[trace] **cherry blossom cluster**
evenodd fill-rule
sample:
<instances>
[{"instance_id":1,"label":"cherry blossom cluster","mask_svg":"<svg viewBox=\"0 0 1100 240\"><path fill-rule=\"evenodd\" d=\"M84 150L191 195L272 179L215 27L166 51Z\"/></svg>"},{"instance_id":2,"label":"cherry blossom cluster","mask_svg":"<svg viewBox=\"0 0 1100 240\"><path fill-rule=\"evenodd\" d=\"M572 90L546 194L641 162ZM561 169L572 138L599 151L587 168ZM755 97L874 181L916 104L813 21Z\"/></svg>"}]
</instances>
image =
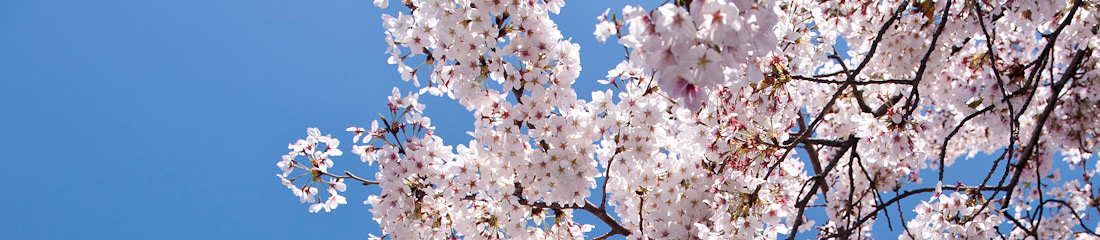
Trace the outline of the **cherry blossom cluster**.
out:
<instances>
[{"instance_id":1,"label":"cherry blossom cluster","mask_svg":"<svg viewBox=\"0 0 1100 240\"><path fill-rule=\"evenodd\" d=\"M389 112L366 128L351 127L346 130L354 134L352 152L379 170L371 181L349 173L329 173L340 142L312 128L277 165L284 184L315 212L344 204L345 179L382 189L365 200L386 236L397 239L454 238L605 238L619 234L632 239L793 239L806 230L820 238L867 239L882 220L903 239L994 238L1097 238L1098 227L1086 220L1100 213L1099 190L1090 179L1100 171L1095 138L1100 132L1100 27L1099 3L1080 1L1002 1L946 0L829 1L675 0L650 9L626 5L620 15L609 10L596 17L594 36L602 42L614 36L629 54L599 82L610 88L579 97L573 87L580 73L580 46L563 36L550 16L565 7L562 0L401 0L407 11L382 15L390 63L417 89L406 93L395 87L388 100ZM454 99L475 118L468 144L448 145L438 135L418 98L424 93ZM981 182L963 182L943 177L958 160L980 154L989 155L988 171L961 170L984 177ZM611 231L592 236L593 225L573 219L577 210L590 213ZM330 198L322 202L317 187L327 185ZM922 200L916 207L902 206L903 200ZM307 171L301 176L287 179L296 168ZM377 7L388 8L389 0L375 0ZM308 177L304 186L293 183L300 177ZM821 219L808 219L809 212L817 212Z\"/></svg>"},{"instance_id":2,"label":"cherry blossom cluster","mask_svg":"<svg viewBox=\"0 0 1100 240\"><path fill-rule=\"evenodd\" d=\"M353 132L366 134L371 142L353 148L365 161L378 162L380 171L375 175L383 194L367 198L375 218L390 237L415 239L466 236L494 238L579 238L593 227L572 221L573 210L585 207L598 174L592 143L599 139L598 131L589 127L593 118L571 88L580 71L578 45L565 40L549 17L549 13L556 13L563 3L556 1L404 1L411 12L383 16L391 62L396 65L404 78L421 89L402 98L398 89L390 99L391 118L382 120L382 126L370 129L350 128ZM429 118L422 116L423 107L415 99L423 93L454 98L472 112L476 120L471 143L452 147L433 134ZM420 72L429 76L426 86L419 82ZM386 7L386 1L378 1L379 7ZM417 67L408 66L415 60Z\"/></svg>"},{"instance_id":3,"label":"cherry blossom cluster","mask_svg":"<svg viewBox=\"0 0 1100 240\"><path fill-rule=\"evenodd\" d=\"M910 231L904 235L899 236L899 239L954 239L969 238L992 239L997 237L995 227L1004 221L1004 217L994 211L981 211L980 196L969 196L960 192L953 192L949 194L942 194L930 201L924 201L913 210L918 214L909 222Z\"/></svg>"},{"instance_id":4,"label":"cherry blossom cluster","mask_svg":"<svg viewBox=\"0 0 1100 240\"><path fill-rule=\"evenodd\" d=\"M322 135L317 128L307 128L307 139L301 139L288 145L289 153L283 156L281 161L276 164L284 172L277 175L288 189L304 203L309 202L314 202L309 208L309 212L317 212L323 209L327 212L336 208L341 204L346 204L346 198L338 193L346 190L346 185L341 178L335 177L328 173L328 169L332 167L334 163L331 157L342 155L342 151L338 149L340 141L328 135ZM329 197L322 202L317 185L325 186ZM296 169L300 169L306 172L290 179L286 178ZM302 177L306 177L306 183L300 186L293 182ZM309 163L304 163L297 160L297 156L304 156ZM321 178L327 175L327 181ZM323 144L323 149L318 146Z\"/></svg>"},{"instance_id":5,"label":"cherry blossom cluster","mask_svg":"<svg viewBox=\"0 0 1100 240\"><path fill-rule=\"evenodd\" d=\"M734 89L763 79L762 68L768 54L776 50L777 39L773 30L778 20L777 9L768 1L677 1L677 4L665 4L652 11L647 11L642 7L630 6L623 8L623 22L609 22L606 16L600 16L596 34L598 39L604 41L613 31L622 36L618 42L631 49L630 60L643 68L655 70L654 77L662 89L671 97L677 99L691 109L697 109L706 97L706 89L717 90L717 86L727 86ZM628 34L619 33L615 30L625 27L629 30Z\"/></svg>"},{"instance_id":6,"label":"cherry blossom cluster","mask_svg":"<svg viewBox=\"0 0 1100 240\"><path fill-rule=\"evenodd\" d=\"M697 114L690 107L679 105L661 92L650 91L656 84L647 71L625 62L607 75L620 87L617 104L603 102L611 98L610 91L593 93L593 110L604 112L605 119L598 127L606 130L596 154L603 168L608 170L606 191L610 194L608 199L628 229L641 229L632 236L673 239L681 239L694 237L728 239L760 237L771 238L792 232L789 224L796 216L795 203L800 189L788 187L799 185L806 177L802 162L795 159L784 160L783 152L774 145L787 139L787 134L770 135L762 128L784 133L794 126L788 115L738 115L747 111L734 111L732 106L744 106L751 113L771 112L783 104L773 104L768 100L789 101L790 97L782 97L782 89L764 89L737 91L746 94L741 96L726 88L720 88L721 93L710 98L707 103L728 102L730 108L717 109L707 108Z\"/></svg>"}]
</instances>

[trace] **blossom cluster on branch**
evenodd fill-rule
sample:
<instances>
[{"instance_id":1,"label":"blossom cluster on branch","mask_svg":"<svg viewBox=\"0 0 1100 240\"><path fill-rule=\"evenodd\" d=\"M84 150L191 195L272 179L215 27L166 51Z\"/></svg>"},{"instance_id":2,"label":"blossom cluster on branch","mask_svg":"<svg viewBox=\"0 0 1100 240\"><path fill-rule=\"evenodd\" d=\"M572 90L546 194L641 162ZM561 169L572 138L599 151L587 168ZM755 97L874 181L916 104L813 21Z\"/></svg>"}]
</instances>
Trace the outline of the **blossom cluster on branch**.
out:
<instances>
[{"instance_id":1,"label":"blossom cluster on branch","mask_svg":"<svg viewBox=\"0 0 1100 240\"><path fill-rule=\"evenodd\" d=\"M813 228L820 238L859 239L870 237L875 222L885 220L905 239L977 238L1052 239L1100 237L1087 219L1100 213L1100 196L1090 178L1100 171L1095 155L1100 113L1100 4L1090 1L949 0L945 1L675 0L651 9L626 5L619 16L608 11L597 17L595 37L602 42L614 36L627 52L626 58L599 81L609 88L580 98L573 87L581 70L580 47L561 34L551 17L564 7L563 0L402 0L404 11L382 15L390 63L417 88L406 93L395 87L388 101L389 110L367 128L351 127L354 154L380 170L369 181L350 172L330 173L340 142L310 127L307 138L290 145L291 151L277 164L282 182L314 212L344 205L345 180L379 187L382 192L365 200L385 236L397 239L478 238L605 238L619 234L631 239L760 239L793 238ZM424 93L457 100L475 119L468 144L445 145L418 99ZM948 169L959 158L984 152L994 157L985 171ZM984 175L982 182L952 182L943 173L952 170ZM592 213L600 222L577 222L576 210ZM937 174L935 187L923 187L922 171ZM1061 176L1059 164L1080 170L1080 176ZM903 198L922 201L915 209L901 209ZM610 232L589 234L595 223L609 227ZM806 211L823 211L821 219L808 218ZM327 189L329 199L322 201L317 185ZM375 0L376 6L387 8L388 0ZM295 170L306 172L291 178Z\"/></svg>"}]
</instances>

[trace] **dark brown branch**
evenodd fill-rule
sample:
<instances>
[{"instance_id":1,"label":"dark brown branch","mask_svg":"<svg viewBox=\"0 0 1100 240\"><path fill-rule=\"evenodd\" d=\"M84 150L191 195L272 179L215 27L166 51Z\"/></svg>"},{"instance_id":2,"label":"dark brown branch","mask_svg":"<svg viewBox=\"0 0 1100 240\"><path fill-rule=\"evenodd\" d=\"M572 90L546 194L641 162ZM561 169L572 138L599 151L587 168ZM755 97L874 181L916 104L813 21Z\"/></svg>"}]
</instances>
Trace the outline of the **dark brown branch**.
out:
<instances>
[{"instance_id":1,"label":"dark brown branch","mask_svg":"<svg viewBox=\"0 0 1100 240\"><path fill-rule=\"evenodd\" d=\"M855 69L846 78L845 82L841 85L808 127L791 142L789 147L780 158L780 163L793 149L793 147L813 134L816 128L824 118L828 111L847 87L851 85L855 78L866 66L874 56L885 32L894 24L894 22L901 18L902 14L909 4L908 0L899 4L891 16L881 27L872 41L871 46L867 55ZM824 178L832 169L842 154L848 150L847 146L829 165L814 177L814 185L808 194L797 202L796 206L799 210L792 228L792 234L788 236L788 240L793 240L797 234L798 229L802 223L802 218L807 204L812 196L816 195L816 192L824 182ZM850 136L848 140L854 142L859 140L854 136ZM769 169L769 173L765 177L770 176L770 173L778 164ZM756 191L759 191L759 186Z\"/></svg>"},{"instance_id":2,"label":"dark brown branch","mask_svg":"<svg viewBox=\"0 0 1100 240\"><path fill-rule=\"evenodd\" d=\"M911 238L909 239L916 239L908 227L906 221L904 221L905 218L904 213L901 208L901 204L900 204L895 205L895 206L899 215L899 219L902 219L901 223L904 229L906 234ZM899 197L900 195L896 190L895 193L895 197ZM883 203L879 204L885 205L887 205Z\"/></svg>"},{"instance_id":3,"label":"dark brown branch","mask_svg":"<svg viewBox=\"0 0 1100 240\"><path fill-rule=\"evenodd\" d=\"M858 86L852 86L853 92L859 108L862 112L871 112L870 108L867 104L862 92ZM843 61L838 55L835 45L833 49L834 54L827 56L838 62L839 64L845 72L849 71L846 64ZM851 85L854 85L855 81L855 77L847 77L845 81Z\"/></svg>"},{"instance_id":4,"label":"dark brown branch","mask_svg":"<svg viewBox=\"0 0 1100 240\"><path fill-rule=\"evenodd\" d=\"M1063 29L1071 23L1077 9L1083 4L1081 0L1076 0L1071 8L1069 13L1052 33L1043 35L1043 37L1049 39L1047 44L1034 62L1031 63L1033 68L1032 69L1028 76L1028 81L1023 85L1024 87L1014 91L1011 95L1015 95L1024 93L1028 93L1028 98L1024 101L1019 114L1023 114L1030 104L1036 92L1035 90L1038 85L1039 71L1045 67L1049 58L1052 58L1051 53L1053 52L1055 44ZM1015 116L1013 117L1017 118L1020 116Z\"/></svg>"},{"instance_id":5,"label":"dark brown branch","mask_svg":"<svg viewBox=\"0 0 1100 240\"><path fill-rule=\"evenodd\" d=\"M1039 116L1028 143L1023 149L1022 156L1015 167L1015 171L1008 185L1009 189L1014 189L1018 183L1023 170L1032 156L1039 141L1041 134L1046 122L1049 118L1051 113L1058 104L1058 100L1062 89L1069 80L1075 75L1086 52L1085 50L1078 50L1060 80L1052 85L1052 92L1043 111ZM1001 210L1005 209L1009 205L1013 192L1011 190L1007 192ZM1081 2L1078 0L1075 5L1067 19L1071 18L1076 8Z\"/></svg>"},{"instance_id":6,"label":"dark brown branch","mask_svg":"<svg viewBox=\"0 0 1100 240\"><path fill-rule=\"evenodd\" d=\"M946 153L950 141L967 122L972 119L992 109L993 109L994 105L990 105L982 109L965 117L948 135L944 140L942 146L940 150L939 159L939 169L938 182L942 184L943 178Z\"/></svg>"},{"instance_id":7,"label":"dark brown branch","mask_svg":"<svg viewBox=\"0 0 1100 240\"><path fill-rule=\"evenodd\" d=\"M890 107L896 104L900 101L903 96L904 95L900 93L898 94L893 96L877 108L872 114L876 117L878 117L884 115Z\"/></svg>"},{"instance_id":8,"label":"dark brown branch","mask_svg":"<svg viewBox=\"0 0 1100 240\"><path fill-rule=\"evenodd\" d=\"M867 180L874 196L875 204L880 205L884 202L882 202L881 192L878 188L874 178L870 175L870 171L864 166L862 157L859 156L857 151L853 151L853 155L855 156L864 176ZM883 212L887 219L888 228L893 231L892 223L888 210L884 210ZM904 222L904 218L900 220Z\"/></svg>"},{"instance_id":9,"label":"dark brown branch","mask_svg":"<svg viewBox=\"0 0 1100 240\"><path fill-rule=\"evenodd\" d=\"M837 71L837 72L825 74L814 75L813 78L822 78L835 76L841 74L848 74L853 73L850 71Z\"/></svg>"},{"instance_id":10,"label":"dark brown branch","mask_svg":"<svg viewBox=\"0 0 1100 240\"><path fill-rule=\"evenodd\" d=\"M869 62L873 57L882 38L885 33L896 20L901 18L902 14L909 4L908 0L899 4L889 19L881 27L872 41L870 49L867 56L863 59L857 68L850 73L845 81L837 90L810 124L807 129L802 131L802 133L789 143L788 149L780 159L784 159L790 152L793 147L811 135L823 119L827 111L832 108L839 96L841 96L846 88L851 85L855 78Z\"/></svg>"},{"instance_id":11,"label":"dark brown branch","mask_svg":"<svg viewBox=\"0 0 1100 240\"><path fill-rule=\"evenodd\" d=\"M630 231L625 228L616 220L610 216L604 208L600 207L586 199L584 206L573 204L564 205L557 203L548 204L544 202L531 202L522 196L523 186L516 182L514 194L512 195L518 198L518 203L531 207L555 210L570 209L578 209L586 211L594 215L606 224L612 229L609 233L605 234L604 238L616 235L622 235L626 236L630 234Z\"/></svg>"},{"instance_id":12,"label":"dark brown branch","mask_svg":"<svg viewBox=\"0 0 1100 240\"><path fill-rule=\"evenodd\" d=\"M611 165L614 161L615 157L623 150L621 148L617 148L615 152L609 159L605 169L603 186L602 184L601 188L602 194L601 198L601 202L599 208L601 209L605 209L607 200L607 185L610 178L610 171Z\"/></svg>"},{"instance_id":13,"label":"dark brown branch","mask_svg":"<svg viewBox=\"0 0 1100 240\"><path fill-rule=\"evenodd\" d=\"M1030 230L1017 219L1010 214L1006 213L1003 215L1008 219L1012 221L1017 227L1021 229L1030 236L1038 236L1038 235L1034 230Z\"/></svg>"},{"instance_id":14,"label":"dark brown branch","mask_svg":"<svg viewBox=\"0 0 1100 240\"><path fill-rule=\"evenodd\" d=\"M1004 82L1002 78L1002 73L996 64L997 60L996 53L994 50L993 41L994 34L988 29L985 23L983 11L980 7L981 6L976 0L972 0L974 6L976 6L974 9L978 16L978 22L986 38L985 42L987 49L987 54L989 57L991 67L994 73L995 78L1001 91L1003 97L1002 101L1008 103L1010 111L1014 111L1011 101L1007 101L1009 98L1009 94L1005 88ZM994 28L993 31L997 31Z\"/></svg>"},{"instance_id":15,"label":"dark brown branch","mask_svg":"<svg viewBox=\"0 0 1100 240\"><path fill-rule=\"evenodd\" d=\"M803 147L809 157L814 171L814 175L822 173L822 168L819 155L817 151L813 145L808 143L803 143ZM806 124L803 116L800 112L799 115L798 122L800 130L805 130ZM828 191L828 185L821 185L820 191L824 193ZM807 140L812 140L811 138Z\"/></svg>"},{"instance_id":16,"label":"dark brown branch","mask_svg":"<svg viewBox=\"0 0 1100 240\"><path fill-rule=\"evenodd\" d=\"M617 234L613 231L609 232L608 232L595 238L592 239L594 240L601 240L606 239Z\"/></svg>"},{"instance_id":17,"label":"dark brown branch","mask_svg":"<svg viewBox=\"0 0 1100 240\"><path fill-rule=\"evenodd\" d=\"M923 193L934 192L938 189L931 187L927 188L923 188L905 191L891 199L880 205L878 205L869 213L861 217L853 226L859 226L877 215L878 212L883 210L887 207L913 195ZM980 191L1003 191L1008 188L1002 187L968 187L946 186L942 186L942 190L961 191L975 190ZM839 236L841 233L835 233L831 235L823 238L831 238ZM851 227L840 232L850 232L856 228Z\"/></svg>"},{"instance_id":18,"label":"dark brown branch","mask_svg":"<svg viewBox=\"0 0 1100 240\"><path fill-rule=\"evenodd\" d=\"M921 58L919 66L915 76L912 82L912 86L909 99L903 109L906 109L902 117L904 119L908 119L911 115L919 106L920 99L919 92L919 85L927 68L927 64L931 55L935 50L939 39L946 24L950 9L953 2L954 1L948 0L944 9L941 15L941 18L935 31L928 49L923 57Z\"/></svg>"},{"instance_id":19,"label":"dark brown branch","mask_svg":"<svg viewBox=\"0 0 1100 240\"><path fill-rule=\"evenodd\" d=\"M912 81L908 79L885 79L881 80L874 80L854 81L850 83L857 86L867 85L886 84L893 84L912 85ZM833 84L843 84L847 81L841 81L835 80L825 79L814 77L809 77L797 75L792 75L791 77L792 79L809 81L818 83Z\"/></svg>"},{"instance_id":20,"label":"dark brown branch","mask_svg":"<svg viewBox=\"0 0 1100 240\"><path fill-rule=\"evenodd\" d=\"M814 182L808 193L799 199L795 206L798 210L794 223L791 229L791 233L786 240L793 240L797 234L799 228L803 222L802 218L807 205L812 197L816 194L821 185L824 185L825 178L848 151L859 139L853 135L848 138L846 146L836 153L836 154L827 166L810 180Z\"/></svg>"},{"instance_id":21,"label":"dark brown branch","mask_svg":"<svg viewBox=\"0 0 1100 240\"><path fill-rule=\"evenodd\" d=\"M1010 156L1012 154L1006 150L1003 154L994 161L992 166L980 185L981 187L985 187L990 179L996 171L997 166L999 166L1000 162L1004 160L1006 156ZM992 201L986 201L980 206L976 212L983 212L989 206ZM1002 186L1007 175L1008 169L1006 169L1004 174L1003 174L1001 179L998 183L998 186ZM990 196L991 199L1001 192L999 191L994 191Z\"/></svg>"},{"instance_id":22,"label":"dark brown branch","mask_svg":"<svg viewBox=\"0 0 1100 240\"><path fill-rule=\"evenodd\" d=\"M1068 203L1063 200L1053 199L1048 199L1039 204L1039 206L1042 206L1049 202L1059 203L1063 207L1069 207L1070 211L1085 231L1090 234L1094 236L1100 236L1100 234L1098 234L1086 226L1085 222L1082 218L1076 211L1072 209Z\"/></svg>"},{"instance_id":23,"label":"dark brown branch","mask_svg":"<svg viewBox=\"0 0 1100 240\"><path fill-rule=\"evenodd\" d=\"M845 141L838 140L816 139L806 139L802 141L805 144L810 144L827 146L832 147L842 147L846 145L848 143Z\"/></svg>"}]
</instances>

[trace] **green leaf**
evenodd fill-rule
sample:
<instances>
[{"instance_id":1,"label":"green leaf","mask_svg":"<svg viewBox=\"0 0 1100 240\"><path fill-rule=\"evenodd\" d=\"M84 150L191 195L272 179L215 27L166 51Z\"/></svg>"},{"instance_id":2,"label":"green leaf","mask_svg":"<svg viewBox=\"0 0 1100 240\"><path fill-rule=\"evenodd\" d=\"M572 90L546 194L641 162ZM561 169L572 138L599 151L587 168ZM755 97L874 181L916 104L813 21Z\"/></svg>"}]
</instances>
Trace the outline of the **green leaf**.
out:
<instances>
[{"instance_id":1,"label":"green leaf","mask_svg":"<svg viewBox=\"0 0 1100 240\"><path fill-rule=\"evenodd\" d=\"M973 109L977 109L977 107L981 105L983 101L982 97L977 99L967 104L968 107Z\"/></svg>"}]
</instances>

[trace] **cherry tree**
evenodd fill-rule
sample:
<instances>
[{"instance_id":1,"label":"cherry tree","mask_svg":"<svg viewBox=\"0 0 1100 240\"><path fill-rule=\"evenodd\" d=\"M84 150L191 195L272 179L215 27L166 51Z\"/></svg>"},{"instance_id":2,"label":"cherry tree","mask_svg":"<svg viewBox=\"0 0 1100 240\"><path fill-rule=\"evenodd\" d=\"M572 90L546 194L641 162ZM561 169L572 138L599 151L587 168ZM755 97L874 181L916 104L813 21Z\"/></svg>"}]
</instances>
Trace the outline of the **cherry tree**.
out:
<instances>
[{"instance_id":1,"label":"cherry tree","mask_svg":"<svg viewBox=\"0 0 1100 240\"><path fill-rule=\"evenodd\" d=\"M1100 3L1080 0L814 1L726 1L674 0L650 9L631 5L596 17L596 39L616 39L626 52L623 60L602 79L578 79L580 46L561 34L552 18L566 4L561 0L403 0L396 15L382 15L390 62L415 89L393 89L386 112L366 127L352 127L351 152L379 170L370 178L332 170L341 142L310 127L307 137L289 145L290 152L278 162L280 180L313 212L328 211L348 202L342 194L350 183L371 185L382 190L365 201L386 237L397 239L480 238L604 238L619 235L632 239L794 239L816 233L817 238L859 239L871 237L873 223L884 220L902 239L995 238L1024 239L1098 238L1100 227L1087 220L1100 214L1100 196L1090 180L1100 169L1095 157L1100 113ZM467 143L446 143L417 99L426 94L456 100L476 118ZM988 169L949 169L958 158L991 155ZM572 85L577 81L601 81L606 90L578 94ZM944 178L944 171L963 171L983 177L971 183ZM577 222L576 211L590 212L599 221ZM609 227L609 232L590 233L596 224ZM919 202L915 207L901 208L906 199ZM819 220L807 217L807 211L821 211ZM387 8L391 1L375 0L377 7ZM1060 169L1073 169L1075 173L1063 176Z\"/></svg>"}]
</instances>

